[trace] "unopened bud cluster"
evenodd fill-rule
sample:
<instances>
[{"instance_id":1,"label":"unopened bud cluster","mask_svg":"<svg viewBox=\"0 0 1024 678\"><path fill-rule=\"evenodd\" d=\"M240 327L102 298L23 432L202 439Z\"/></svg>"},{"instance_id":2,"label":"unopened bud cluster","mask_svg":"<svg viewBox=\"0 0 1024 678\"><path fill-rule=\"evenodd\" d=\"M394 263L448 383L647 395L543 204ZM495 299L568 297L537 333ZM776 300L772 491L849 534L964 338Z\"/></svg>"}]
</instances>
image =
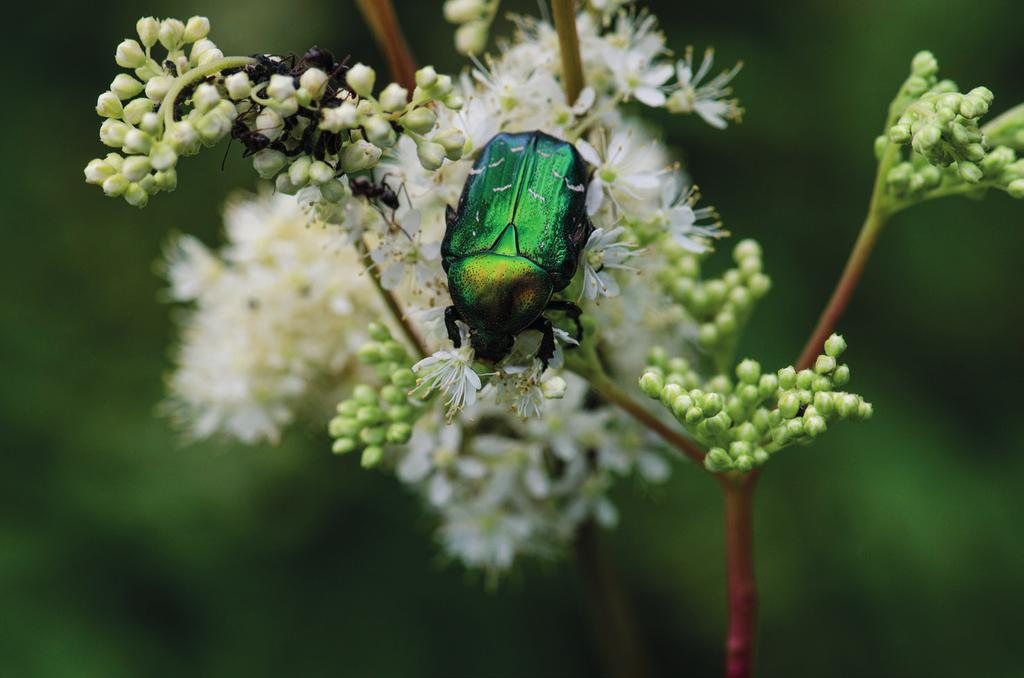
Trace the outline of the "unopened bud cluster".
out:
<instances>
[{"instance_id":1,"label":"unopened bud cluster","mask_svg":"<svg viewBox=\"0 0 1024 678\"><path fill-rule=\"evenodd\" d=\"M699 443L708 449L704 465L712 472L735 471L745 472L762 465L777 451L791 445L809 443L826 431L831 422L842 419L865 420L872 415L871 405L858 395L841 390L850 380L850 367L837 361L847 346L841 336L832 334L813 368L797 371L791 366L774 373L764 373L758 361L744 359L735 369L735 380L721 373L705 382L683 358L667 358L664 351L655 349L649 356L650 364L640 378L640 388L648 396L659 400Z\"/></svg>"},{"instance_id":2,"label":"unopened bud cluster","mask_svg":"<svg viewBox=\"0 0 1024 678\"><path fill-rule=\"evenodd\" d=\"M97 101L97 112L104 120L99 131L102 143L119 151L91 161L84 170L87 182L101 186L108 196L123 196L130 204L143 207L151 195L177 187L177 158L195 154L229 135L241 143L261 177L274 180L279 191L291 194L306 186L318 186L323 200L336 203L348 196L340 177L372 168L403 133L415 140L421 165L428 170L438 169L445 159L459 160L466 144L463 133L457 128L438 130L434 104L456 109L463 104L450 78L427 66L416 73L416 86L412 94L394 82L374 95L376 76L372 68L359 64L349 67L325 50L313 47L298 59L264 55L253 57L226 57L207 37L210 22L199 16L185 22L147 17L137 23L138 40L124 40L116 49L115 62L134 74L120 73ZM158 59L152 51L158 41L167 53Z\"/></svg>"},{"instance_id":3,"label":"unopened bud cluster","mask_svg":"<svg viewBox=\"0 0 1024 678\"><path fill-rule=\"evenodd\" d=\"M415 385L416 379L410 367L413 361L404 347L393 339L387 328L373 323L370 328L371 341L363 345L359 351L360 360L374 368L378 376L385 384L380 390L366 384L356 385L351 397L337 404L337 414L329 423L329 434L335 439L332 448L336 454L361 453L361 464L365 467L375 466L383 457L385 444L399 445L408 442L412 432L412 428L422 409L420 401L409 397L408 393Z\"/></svg>"},{"instance_id":4,"label":"unopened bud cluster","mask_svg":"<svg viewBox=\"0 0 1024 678\"><path fill-rule=\"evenodd\" d=\"M447 21L458 26L455 35L455 48L460 53L466 55L482 53L486 47L489 35L489 31L497 12L500 0L445 0L443 7L444 16Z\"/></svg>"},{"instance_id":5,"label":"unopened bud cluster","mask_svg":"<svg viewBox=\"0 0 1024 678\"><path fill-rule=\"evenodd\" d=\"M876 153L881 157L890 143L910 147L912 152L907 160L895 164L886 175L887 190L897 198L921 197L936 189L956 184L999 188L1018 198L1024 198L1024 161L1019 161L1012 147L1000 145L993 148L979 125L979 119L988 112L993 100L993 93L985 87L977 87L963 94L951 80L937 80L938 64L931 52L921 52L914 57L910 76L904 84L899 101L906 106L894 125L876 143Z\"/></svg>"},{"instance_id":6,"label":"unopened bud cluster","mask_svg":"<svg viewBox=\"0 0 1024 678\"><path fill-rule=\"evenodd\" d=\"M699 323L698 338L700 345L716 355L730 356L741 331L757 303L771 288L770 278L763 272L762 250L759 244L750 238L736 243L732 253L735 266L727 270L718 278L701 279L701 263L710 253L694 253L672 243L665 244L669 264L659 274L659 280L666 290Z\"/></svg>"}]
</instances>

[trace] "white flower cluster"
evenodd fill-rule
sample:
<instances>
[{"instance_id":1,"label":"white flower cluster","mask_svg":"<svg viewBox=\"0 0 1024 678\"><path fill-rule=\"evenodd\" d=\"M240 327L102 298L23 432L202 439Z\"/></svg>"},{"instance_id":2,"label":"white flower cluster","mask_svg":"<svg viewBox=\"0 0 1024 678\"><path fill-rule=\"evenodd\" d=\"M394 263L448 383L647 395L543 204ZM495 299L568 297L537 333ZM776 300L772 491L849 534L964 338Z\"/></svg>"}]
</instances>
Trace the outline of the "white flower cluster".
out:
<instances>
[{"instance_id":1,"label":"white flower cluster","mask_svg":"<svg viewBox=\"0 0 1024 678\"><path fill-rule=\"evenodd\" d=\"M616 524L618 513L606 494L616 476L630 474L636 467L646 482L662 482L670 472L665 457L645 447L636 426L613 408L586 409L583 400L587 385L577 377L567 374L568 395L546 409L544 419L509 419L493 404L469 408L454 423L446 424L440 415L419 420L409 444L397 455L397 477L419 490L441 519L440 538L448 554L469 567L495 571L507 569L519 555L551 556L563 549L581 523L590 519L607 528ZM502 426L488 433L484 424L490 417L502 421Z\"/></svg>"},{"instance_id":2,"label":"white flower cluster","mask_svg":"<svg viewBox=\"0 0 1024 678\"><path fill-rule=\"evenodd\" d=\"M205 16L183 21L145 17L136 24L139 40L127 39L116 48L115 62L135 74L119 73L97 101L96 112L104 118L99 135L105 146L121 150L91 161L84 170L87 182L101 186L108 196L123 196L128 203L143 208L151 195L176 188L178 158L193 155L230 135L241 142L261 177L275 180L278 191L292 194L307 185L315 186L325 202L341 202L347 195L343 175L365 171L378 163L384 150L395 145L400 135L414 140L422 167L437 169L446 158L459 159L466 142L458 129L436 129L436 108L462 106L451 79L429 67L418 70L413 93L393 82L374 95L376 73L367 65L339 63L329 51L313 47L299 59L265 55L253 57L226 57L207 36L210 26ZM157 60L153 51L158 41L167 53Z\"/></svg>"},{"instance_id":3,"label":"white flower cluster","mask_svg":"<svg viewBox=\"0 0 1024 678\"><path fill-rule=\"evenodd\" d=\"M276 439L283 427L328 388L353 393L339 408L330 428L339 455L361 450L363 465L392 465L440 516L442 541L450 555L470 566L500 571L520 555L556 552L583 521L614 524L617 512L606 495L614 477L637 472L650 481L662 480L669 471L658 447L632 419L595 399L586 382L565 368L576 341L571 321L555 329L556 350L547 367L537 357L540 332L524 331L503 361L481 364L464 334L461 349L452 347L442 319L450 300L439 254L449 208L457 204L477 153L496 133L540 130L574 144L592 171L586 208L594 229L582 253L576 281L562 293L563 301L579 302L600 337L608 372L625 384L635 380L615 368L640 368L647 348L696 334L683 308L654 283L676 264L664 251L705 252L722 234L712 209L696 206L696 193L657 137L628 114L628 101L697 112L717 126L739 115L734 102L724 101L733 70L701 86L711 61L692 74L688 57L674 66L652 15L600 10L595 3L577 16L587 86L576 101L568 101L562 88L558 41L547 22L520 18L515 39L453 83L429 69L420 70L412 102L394 85L372 98L374 74L363 66L347 70L339 95L357 97L319 110L318 132L347 135L345 149L374 147L367 164L333 166L321 182L316 148L333 149L316 134L311 157L302 120L255 152L258 170L275 179L278 193L294 193L305 215L278 198L236 204L229 213L229 246L217 257L191 239L181 240L169 268L174 298L197 304L187 321L177 370L171 380L172 400L197 436L223 431L245 440ZM366 265L428 349L422 360L398 356L396 340L374 338L362 358L375 357L383 384L375 394L349 363L380 310L368 307L377 293L357 271ZM241 82L248 65L217 80L217 92L229 99L245 90L264 118L306 108L312 83L267 76L256 99L254 78ZM260 144L261 124L238 130L243 143ZM407 120L414 113L435 133L428 137ZM419 107L422 91L431 91L434 104ZM275 62L261 59L256 66L273 71Z\"/></svg>"},{"instance_id":4,"label":"white flower cluster","mask_svg":"<svg viewBox=\"0 0 1024 678\"><path fill-rule=\"evenodd\" d=\"M181 344L176 353L177 368L170 377L168 407L195 438L224 434L245 442L278 441L283 428L301 414L322 422L335 403L340 385L356 377L354 355L365 340L368 321L380 313L372 287L354 252L332 230L310 225L292 198L268 195L232 199L225 213L227 244L215 253L191 236L179 236L169 245L165 268L171 300L192 305L182 318Z\"/></svg>"}]
</instances>

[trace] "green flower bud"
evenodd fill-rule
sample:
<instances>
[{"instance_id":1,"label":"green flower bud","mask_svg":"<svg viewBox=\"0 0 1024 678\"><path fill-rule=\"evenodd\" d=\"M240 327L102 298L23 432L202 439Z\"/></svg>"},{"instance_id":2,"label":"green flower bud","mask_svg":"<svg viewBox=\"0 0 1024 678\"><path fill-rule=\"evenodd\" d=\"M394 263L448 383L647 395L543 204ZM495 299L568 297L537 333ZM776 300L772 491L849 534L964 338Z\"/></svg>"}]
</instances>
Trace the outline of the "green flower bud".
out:
<instances>
[{"instance_id":1,"label":"green flower bud","mask_svg":"<svg viewBox=\"0 0 1024 678\"><path fill-rule=\"evenodd\" d=\"M1008 184L1006 190L1010 196L1016 199L1024 198L1024 179L1015 179Z\"/></svg>"},{"instance_id":2,"label":"green flower bud","mask_svg":"<svg viewBox=\"0 0 1024 678\"><path fill-rule=\"evenodd\" d=\"M416 385L416 378L411 369L404 368L394 371L391 375L391 382L397 386L404 389L409 389Z\"/></svg>"},{"instance_id":3,"label":"green flower bud","mask_svg":"<svg viewBox=\"0 0 1024 678\"><path fill-rule=\"evenodd\" d=\"M412 428L408 423L402 422L398 422L390 425L387 430L386 438L387 442L394 444L404 444L411 438Z\"/></svg>"},{"instance_id":4,"label":"green flower bud","mask_svg":"<svg viewBox=\"0 0 1024 678\"><path fill-rule=\"evenodd\" d=\"M406 404L396 405L390 408L387 412L387 418L393 422L401 422L412 423L416 417L416 410L412 405Z\"/></svg>"},{"instance_id":5,"label":"green flower bud","mask_svg":"<svg viewBox=\"0 0 1024 678\"><path fill-rule=\"evenodd\" d=\"M177 49L181 44L184 36L185 28L184 23L177 19L169 18L163 20L161 23L158 36L160 43L169 51Z\"/></svg>"},{"instance_id":6,"label":"green flower bud","mask_svg":"<svg viewBox=\"0 0 1024 678\"><path fill-rule=\"evenodd\" d=\"M360 430L360 440L366 444L371 446L380 445L384 443L386 439L386 431L382 428L374 426L367 426Z\"/></svg>"},{"instance_id":7,"label":"green flower bud","mask_svg":"<svg viewBox=\"0 0 1024 678\"><path fill-rule=\"evenodd\" d=\"M473 21L461 25L455 32L455 45L458 52L465 55L476 54L482 53L487 44L489 24L484 21Z\"/></svg>"},{"instance_id":8,"label":"green flower bud","mask_svg":"<svg viewBox=\"0 0 1024 678\"><path fill-rule=\"evenodd\" d=\"M117 46L115 54L115 62L120 66L126 68L136 68L142 66L145 62L147 57L143 49L137 41L130 39L126 39Z\"/></svg>"},{"instance_id":9,"label":"green flower bud","mask_svg":"<svg viewBox=\"0 0 1024 678\"><path fill-rule=\"evenodd\" d=\"M748 279L747 287L754 299L761 299L770 289L771 285L771 281L769 277L762 273L757 273Z\"/></svg>"},{"instance_id":10,"label":"green flower bud","mask_svg":"<svg viewBox=\"0 0 1024 678\"><path fill-rule=\"evenodd\" d=\"M325 184L335 178L335 170L328 164L319 160L317 160L311 163L308 172L311 183L318 186Z\"/></svg>"},{"instance_id":11,"label":"green flower bud","mask_svg":"<svg viewBox=\"0 0 1024 678\"><path fill-rule=\"evenodd\" d=\"M832 413L834 405L834 401L830 393L822 391L820 391L816 393L815 392L813 401L815 409L823 416L827 417Z\"/></svg>"},{"instance_id":12,"label":"green flower bud","mask_svg":"<svg viewBox=\"0 0 1024 678\"><path fill-rule=\"evenodd\" d=\"M399 124L405 129L417 134L424 134L430 131L436 124L436 114L430 109L426 107L417 107L407 113L399 118Z\"/></svg>"},{"instance_id":13,"label":"green flower bud","mask_svg":"<svg viewBox=\"0 0 1024 678\"><path fill-rule=\"evenodd\" d=\"M736 470L746 473L753 469L753 458L745 455L735 459L734 466Z\"/></svg>"},{"instance_id":14,"label":"green flower bud","mask_svg":"<svg viewBox=\"0 0 1024 678\"><path fill-rule=\"evenodd\" d=\"M733 469L733 460L724 449L716 447L711 449L707 454L704 459L705 468L712 472L723 472Z\"/></svg>"},{"instance_id":15,"label":"green flower bud","mask_svg":"<svg viewBox=\"0 0 1024 678\"><path fill-rule=\"evenodd\" d=\"M775 374L765 374L758 380L758 394L760 398L766 398L774 394L777 390L779 386L778 379Z\"/></svg>"},{"instance_id":16,"label":"green flower bud","mask_svg":"<svg viewBox=\"0 0 1024 678\"><path fill-rule=\"evenodd\" d=\"M112 92L108 91L103 93L97 98L96 111L99 115L105 118L121 118L124 113L124 109L118 96Z\"/></svg>"},{"instance_id":17,"label":"green flower bud","mask_svg":"<svg viewBox=\"0 0 1024 678\"><path fill-rule=\"evenodd\" d=\"M833 358L837 358L846 350L847 345L843 337L840 335L833 333L826 341L824 346L825 354Z\"/></svg>"},{"instance_id":18,"label":"green flower bud","mask_svg":"<svg viewBox=\"0 0 1024 678\"><path fill-rule=\"evenodd\" d=\"M871 404L865 401L861 401L858 406L857 413L856 415L858 419L863 420L867 420L872 416L873 412L873 408Z\"/></svg>"},{"instance_id":19,"label":"green flower bud","mask_svg":"<svg viewBox=\"0 0 1024 678\"><path fill-rule=\"evenodd\" d=\"M682 394L683 390L679 384L675 383L668 383L661 389L660 396L660 400L664 405L669 406Z\"/></svg>"},{"instance_id":20,"label":"green flower bud","mask_svg":"<svg viewBox=\"0 0 1024 678\"><path fill-rule=\"evenodd\" d=\"M662 375L653 371L646 371L641 376L639 382L640 390L646 395L651 398L659 398L661 392L664 387L664 381Z\"/></svg>"},{"instance_id":21,"label":"green flower bud","mask_svg":"<svg viewBox=\"0 0 1024 678\"><path fill-rule=\"evenodd\" d=\"M767 462L769 458L769 453L762 448L756 448L753 452L752 456L754 462L756 466L761 466Z\"/></svg>"},{"instance_id":22,"label":"green flower bud","mask_svg":"<svg viewBox=\"0 0 1024 678\"><path fill-rule=\"evenodd\" d=\"M177 161L177 154L173 149L170 144L164 142L160 142L153 145L149 158L153 168L158 171L162 171L174 167Z\"/></svg>"},{"instance_id":23,"label":"green flower bud","mask_svg":"<svg viewBox=\"0 0 1024 678\"><path fill-rule=\"evenodd\" d=\"M761 367L759 363L750 359L744 359L736 368L736 374L739 380L747 384L753 384L757 383L761 375Z\"/></svg>"},{"instance_id":24,"label":"green flower bud","mask_svg":"<svg viewBox=\"0 0 1024 678\"><path fill-rule=\"evenodd\" d=\"M347 83L359 96L368 97L372 95L373 88L376 76L375 71L371 68L361 63L357 63L347 71L345 78Z\"/></svg>"},{"instance_id":25,"label":"green flower bud","mask_svg":"<svg viewBox=\"0 0 1024 678\"><path fill-rule=\"evenodd\" d=\"M280 151L272 149L264 149L253 155L253 166L261 178L266 179L271 179L283 169L288 160L287 155Z\"/></svg>"},{"instance_id":26,"label":"green flower bud","mask_svg":"<svg viewBox=\"0 0 1024 678\"><path fill-rule=\"evenodd\" d=\"M819 416L812 416L814 417L805 418L804 426L804 430L810 437L816 437L826 431L827 427L824 417Z\"/></svg>"},{"instance_id":27,"label":"green flower bud","mask_svg":"<svg viewBox=\"0 0 1024 678\"><path fill-rule=\"evenodd\" d=\"M740 264L745 260L749 258L755 258L760 259L762 256L762 250L760 245L756 240L750 239L744 239L736 244L733 250L733 258L736 263Z\"/></svg>"},{"instance_id":28,"label":"green flower bud","mask_svg":"<svg viewBox=\"0 0 1024 678\"><path fill-rule=\"evenodd\" d=\"M797 372L791 365L778 371L777 374L780 388L787 390L794 388L796 384Z\"/></svg>"},{"instance_id":29,"label":"green flower bud","mask_svg":"<svg viewBox=\"0 0 1024 678\"><path fill-rule=\"evenodd\" d=\"M837 367L832 376L833 384L838 387L841 387L848 383L850 378L850 369L845 363Z\"/></svg>"},{"instance_id":30,"label":"green flower bud","mask_svg":"<svg viewBox=\"0 0 1024 678\"><path fill-rule=\"evenodd\" d=\"M445 148L439 144L429 141L421 141L417 143L417 156L423 168L432 171L439 169L443 162L446 156Z\"/></svg>"},{"instance_id":31,"label":"green flower bud","mask_svg":"<svg viewBox=\"0 0 1024 678\"><path fill-rule=\"evenodd\" d=\"M379 464L383 456L383 449L379 446L374 445L365 448L361 456L360 464L364 468L371 468Z\"/></svg>"},{"instance_id":32,"label":"green flower bud","mask_svg":"<svg viewBox=\"0 0 1024 678\"><path fill-rule=\"evenodd\" d=\"M340 169L344 172L349 174L358 173L376 165L382 155L382 149L364 140L357 140L346 147L342 153L340 160Z\"/></svg>"},{"instance_id":33,"label":"green flower bud","mask_svg":"<svg viewBox=\"0 0 1024 678\"><path fill-rule=\"evenodd\" d=\"M336 454L345 454L354 451L357 446L357 442L353 438L349 438L339 438L334 441L332 445L332 451Z\"/></svg>"},{"instance_id":34,"label":"green flower bud","mask_svg":"<svg viewBox=\"0 0 1024 678\"><path fill-rule=\"evenodd\" d=\"M827 374L833 371L836 366L836 362L835 358L829 355L819 355L816 360L814 370L819 374Z\"/></svg>"},{"instance_id":35,"label":"green flower bud","mask_svg":"<svg viewBox=\"0 0 1024 678\"><path fill-rule=\"evenodd\" d=\"M796 416L801 405L799 397L793 391L788 391L779 398L778 404L778 408L783 417L790 419Z\"/></svg>"},{"instance_id":36,"label":"green flower bud","mask_svg":"<svg viewBox=\"0 0 1024 678\"><path fill-rule=\"evenodd\" d=\"M114 197L122 195L127 189L130 182L121 173L115 173L104 180L102 184L102 188L105 194L109 197Z\"/></svg>"},{"instance_id":37,"label":"green flower bud","mask_svg":"<svg viewBox=\"0 0 1024 678\"><path fill-rule=\"evenodd\" d=\"M749 421L747 421L740 424L734 428L733 433L736 439L750 443L756 442L760 437L757 429L753 423Z\"/></svg>"},{"instance_id":38,"label":"green flower bud","mask_svg":"<svg viewBox=\"0 0 1024 678\"><path fill-rule=\"evenodd\" d=\"M104 160L100 159L93 159L87 165L84 171L87 184L100 185L108 178L116 174L117 170Z\"/></svg>"},{"instance_id":39,"label":"green flower bud","mask_svg":"<svg viewBox=\"0 0 1024 678\"><path fill-rule=\"evenodd\" d=\"M974 163L966 161L959 161L957 164L958 173L963 180L969 183L977 183L983 178L983 174L980 168Z\"/></svg>"},{"instance_id":40,"label":"green flower bud","mask_svg":"<svg viewBox=\"0 0 1024 678\"><path fill-rule=\"evenodd\" d=\"M693 399L687 395L679 395L671 404L672 411L676 418L680 420L684 420L688 410L694 406Z\"/></svg>"},{"instance_id":41,"label":"green flower bud","mask_svg":"<svg viewBox=\"0 0 1024 678\"><path fill-rule=\"evenodd\" d=\"M812 392L827 391L831 389L832 384L830 379L825 376L817 376L812 380L811 389Z\"/></svg>"},{"instance_id":42,"label":"green flower bud","mask_svg":"<svg viewBox=\"0 0 1024 678\"><path fill-rule=\"evenodd\" d=\"M719 332L717 326L712 323L705 323L700 326L698 338L700 344L705 347L713 347L718 343L719 337Z\"/></svg>"},{"instance_id":43,"label":"green flower bud","mask_svg":"<svg viewBox=\"0 0 1024 678\"><path fill-rule=\"evenodd\" d=\"M752 384L744 384L736 388L737 395L742 402L748 406L756 404L760 399L758 387Z\"/></svg>"},{"instance_id":44,"label":"green flower bud","mask_svg":"<svg viewBox=\"0 0 1024 678\"><path fill-rule=\"evenodd\" d=\"M704 415L699 407L693 406L687 410L684 416L685 423L691 425L695 425L704 419Z\"/></svg>"},{"instance_id":45,"label":"green flower bud","mask_svg":"<svg viewBox=\"0 0 1024 678\"><path fill-rule=\"evenodd\" d=\"M431 89L436 85L439 76L433 66L428 65L416 71L415 76L415 81L417 86L424 89Z\"/></svg>"},{"instance_id":46,"label":"green flower bud","mask_svg":"<svg viewBox=\"0 0 1024 678\"><path fill-rule=\"evenodd\" d=\"M121 167L121 173L130 181L140 181L146 174L150 173L152 166L149 159L144 156L131 156L125 159L125 163Z\"/></svg>"},{"instance_id":47,"label":"green flower bud","mask_svg":"<svg viewBox=\"0 0 1024 678\"><path fill-rule=\"evenodd\" d=\"M718 412L718 413L704 420L708 430L708 431L715 435L720 435L726 432L732 426L732 419L724 412Z\"/></svg>"},{"instance_id":48,"label":"green flower bud","mask_svg":"<svg viewBox=\"0 0 1024 678\"><path fill-rule=\"evenodd\" d=\"M446 128L433 136L433 140L444 148L447 157L451 160L459 160L462 156L466 143L466 138L463 132L457 128Z\"/></svg>"},{"instance_id":49,"label":"green flower bud","mask_svg":"<svg viewBox=\"0 0 1024 678\"><path fill-rule=\"evenodd\" d=\"M125 137L132 128L125 123L112 118L108 118L101 124L100 131L100 139L103 144L112 148L121 148L124 144Z\"/></svg>"},{"instance_id":50,"label":"green flower bud","mask_svg":"<svg viewBox=\"0 0 1024 678\"><path fill-rule=\"evenodd\" d=\"M929 51L920 51L913 57L911 65L911 71L913 75L923 78L933 77L937 74L939 66L937 61L933 54Z\"/></svg>"},{"instance_id":51,"label":"green flower bud","mask_svg":"<svg viewBox=\"0 0 1024 678\"><path fill-rule=\"evenodd\" d=\"M153 140L151 136L139 129L131 129L126 132L123 147L126 153L135 154L148 154L152 146Z\"/></svg>"},{"instance_id":52,"label":"green flower bud","mask_svg":"<svg viewBox=\"0 0 1024 678\"><path fill-rule=\"evenodd\" d=\"M183 38L184 42L189 43L193 43L207 36L210 30L210 23L207 17L199 16L194 16L190 18L185 26Z\"/></svg>"}]
</instances>

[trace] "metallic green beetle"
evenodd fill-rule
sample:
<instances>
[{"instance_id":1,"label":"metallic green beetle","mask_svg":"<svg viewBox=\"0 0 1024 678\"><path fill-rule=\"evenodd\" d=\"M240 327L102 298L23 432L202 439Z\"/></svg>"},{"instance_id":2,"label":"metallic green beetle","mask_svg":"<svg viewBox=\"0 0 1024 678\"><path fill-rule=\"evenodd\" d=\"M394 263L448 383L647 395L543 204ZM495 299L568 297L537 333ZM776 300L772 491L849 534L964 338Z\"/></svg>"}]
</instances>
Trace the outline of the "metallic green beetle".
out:
<instances>
[{"instance_id":1,"label":"metallic green beetle","mask_svg":"<svg viewBox=\"0 0 1024 678\"><path fill-rule=\"evenodd\" d=\"M456 210L448 208L446 232L442 244L442 265L446 272L453 305L446 308L445 321L448 335L457 349L462 343L456 320L462 320L470 327L470 340L478 358L496 363L509 353L516 335L527 329L541 330L543 338L537 355L546 367L555 350L552 323L541 314L548 310L565 311L574 322L581 336L580 308L570 301L552 300L552 295L568 287L575 273L580 254L593 228L585 212L587 173L585 163L571 144L536 131L513 134L497 134L483 149L470 174Z\"/></svg>"}]
</instances>

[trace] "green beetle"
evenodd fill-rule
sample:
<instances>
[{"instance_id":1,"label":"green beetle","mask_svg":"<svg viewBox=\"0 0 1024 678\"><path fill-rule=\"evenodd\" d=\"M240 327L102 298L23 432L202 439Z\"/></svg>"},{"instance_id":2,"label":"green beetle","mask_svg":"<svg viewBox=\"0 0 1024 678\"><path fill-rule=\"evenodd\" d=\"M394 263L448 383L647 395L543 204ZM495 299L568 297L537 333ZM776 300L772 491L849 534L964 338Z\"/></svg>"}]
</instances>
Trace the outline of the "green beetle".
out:
<instances>
[{"instance_id":1,"label":"green beetle","mask_svg":"<svg viewBox=\"0 0 1024 678\"><path fill-rule=\"evenodd\" d=\"M456 320L462 320L470 327L470 340L478 358L495 363L508 354L518 333L528 329L539 330L543 335L538 354L545 367L555 352L553 325L542 313L549 310L566 312L575 324L581 339L580 308L570 301L552 300L552 295L566 288L573 279L581 252L593 228L585 212L587 173L584 161L571 144L538 131L511 134L499 133L486 144L472 169L456 209L447 208L446 230L441 252L453 305L446 308L445 321L448 335L457 349L462 343Z\"/></svg>"}]
</instances>

